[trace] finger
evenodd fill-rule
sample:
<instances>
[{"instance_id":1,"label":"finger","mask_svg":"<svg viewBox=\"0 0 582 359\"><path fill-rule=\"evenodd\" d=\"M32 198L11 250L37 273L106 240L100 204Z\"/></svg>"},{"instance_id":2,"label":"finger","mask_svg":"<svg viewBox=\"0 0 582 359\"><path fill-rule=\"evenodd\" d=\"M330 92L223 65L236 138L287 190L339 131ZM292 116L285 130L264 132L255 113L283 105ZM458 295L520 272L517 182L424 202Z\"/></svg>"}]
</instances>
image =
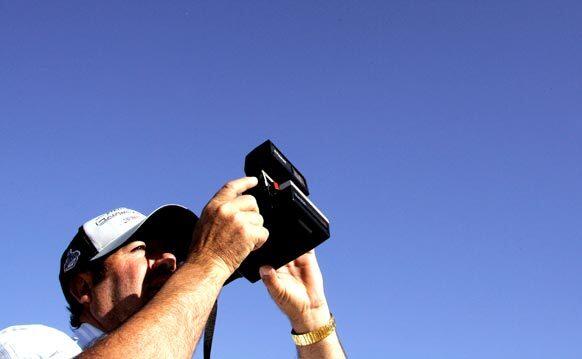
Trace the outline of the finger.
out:
<instances>
[{"instance_id":1,"label":"finger","mask_svg":"<svg viewBox=\"0 0 582 359\"><path fill-rule=\"evenodd\" d=\"M276 301L279 301L281 295L284 291L283 286L280 282L278 276L277 278L277 273L272 267L268 266L263 266L259 268L259 273L263 282L272 298Z\"/></svg>"},{"instance_id":2,"label":"finger","mask_svg":"<svg viewBox=\"0 0 582 359\"><path fill-rule=\"evenodd\" d=\"M295 266L299 267L303 267L307 265L317 265L317 260L314 249L311 250L303 254L297 258L293 261L292 262Z\"/></svg>"},{"instance_id":3,"label":"finger","mask_svg":"<svg viewBox=\"0 0 582 359\"><path fill-rule=\"evenodd\" d=\"M215 198L219 198L222 200L230 200L235 198L242 193L247 190L257 185L258 181L257 177L245 177L230 181L227 183L216 193Z\"/></svg>"},{"instance_id":4,"label":"finger","mask_svg":"<svg viewBox=\"0 0 582 359\"><path fill-rule=\"evenodd\" d=\"M244 223L248 223L257 226L263 226L264 220L262 216L258 213L257 212L241 211L236 214L237 217Z\"/></svg>"},{"instance_id":5,"label":"finger","mask_svg":"<svg viewBox=\"0 0 582 359\"><path fill-rule=\"evenodd\" d=\"M259 212L259 210L257 202L254 196L250 195L241 195L243 196L239 196L234 199L230 201L232 205L239 209L243 211L250 211Z\"/></svg>"},{"instance_id":6,"label":"finger","mask_svg":"<svg viewBox=\"0 0 582 359\"><path fill-rule=\"evenodd\" d=\"M269 236L269 232L265 227L259 226L253 226L252 234L255 240L255 244L253 250L253 251L259 249L267 240Z\"/></svg>"}]
</instances>

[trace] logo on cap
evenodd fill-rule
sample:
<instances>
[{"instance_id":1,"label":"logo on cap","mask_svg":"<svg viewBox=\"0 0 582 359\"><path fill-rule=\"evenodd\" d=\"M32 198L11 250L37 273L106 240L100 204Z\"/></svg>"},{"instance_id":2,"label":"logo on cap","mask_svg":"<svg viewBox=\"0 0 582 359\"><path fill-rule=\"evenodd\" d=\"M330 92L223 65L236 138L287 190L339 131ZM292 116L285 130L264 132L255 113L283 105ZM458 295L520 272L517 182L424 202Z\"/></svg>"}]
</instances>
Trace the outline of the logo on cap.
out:
<instances>
[{"instance_id":1,"label":"logo on cap","mask_svg":"<svg viewBox=\"0 0 582 359\"><path fill-rule=\"evenodd\" d=\"M78 261L81 254L79 250L72 251L74 250L70 249L68 250L67 256L64 263L64 267L63 268L64 272L67 272L75 267Z\"/></svg>"}]
</instances>

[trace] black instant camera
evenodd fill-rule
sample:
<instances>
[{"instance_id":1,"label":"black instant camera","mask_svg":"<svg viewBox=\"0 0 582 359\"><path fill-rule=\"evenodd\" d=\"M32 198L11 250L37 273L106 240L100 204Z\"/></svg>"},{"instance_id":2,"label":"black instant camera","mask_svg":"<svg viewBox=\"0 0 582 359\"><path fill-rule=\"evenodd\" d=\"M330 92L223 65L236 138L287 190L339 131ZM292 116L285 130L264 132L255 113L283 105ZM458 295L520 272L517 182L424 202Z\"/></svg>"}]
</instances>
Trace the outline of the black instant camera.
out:
<instances>
[{"instance_id":1,"label":"black instant camera","mask_svg":"<svg viewBox=\"0 0 582 359\"><path fill-rule=\"evenodd\" d=\"M328 218L308 199L309 192L305 178L291 163L271 141L267 140L248 154L245 159L244 171L247 176L256 176L259 181L258 185L245 193L253 195L257 200L260 212L264 219L264 225L269 231L269 238L260 249L254 251L245 259L237 270L238 274L246 278L253 283L260 279L259 267L263 265L269 265L276 269L297 258L320 244L330 237Z\"/></svg>"}]
</instances>

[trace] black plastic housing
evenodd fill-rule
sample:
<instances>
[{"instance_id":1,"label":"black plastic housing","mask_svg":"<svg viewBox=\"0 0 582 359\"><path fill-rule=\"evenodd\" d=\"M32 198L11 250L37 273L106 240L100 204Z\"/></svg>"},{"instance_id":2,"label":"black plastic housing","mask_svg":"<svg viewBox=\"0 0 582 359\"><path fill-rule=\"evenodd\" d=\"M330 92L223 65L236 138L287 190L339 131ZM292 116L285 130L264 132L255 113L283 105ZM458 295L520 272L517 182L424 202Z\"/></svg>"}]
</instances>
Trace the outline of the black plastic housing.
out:
<instances>
[{"instance_id":1,"label":"black plastic housing","mask_svg":"<svg viewBox=\"0 0 582 359\"><path fill-rule=\"evenodd\" d=\"M302 183L306 184L304 177L300 174L271 142L267 141L252 152L246 157L245 171L247 175L257 176L259 182L257 186L246 192L256 198L260 212L264 219L264 225L269 231L269 238L261 248L252 252L243 262L237 270L238 274L246 278L253 283L260 279L259 268L263 265L269 265L277 269L319 245L330 237L330 231L329 222L325 216L310 200L302 190L301 185L289 179L283 183L277 182L274 178L286 178L286 173L291 173L293 178L302 178ZM289 172L279 173L278 177L272 177L265 167L271 170L282 167L274 163L273 155L279 157L272 150L275 149L293 171ZM257 175L253 171L257 168L262 168ZM254 163L248 165L249 160Z\"/></svg>"},{"instance_id":2,"label":"black plastic housing","mask_svg":"<svg viewBox=\"0 0 582 359\"><path fill-rule=\"evenodd\" d=\"M253 150L246 156L244 170L246 175L258 177L264 171L276 182L283 183L291 179L295 184L305 195L309 195L309 192L306 179L301 173L283 154L269 139Z\"/></svg>"}]
</instances>

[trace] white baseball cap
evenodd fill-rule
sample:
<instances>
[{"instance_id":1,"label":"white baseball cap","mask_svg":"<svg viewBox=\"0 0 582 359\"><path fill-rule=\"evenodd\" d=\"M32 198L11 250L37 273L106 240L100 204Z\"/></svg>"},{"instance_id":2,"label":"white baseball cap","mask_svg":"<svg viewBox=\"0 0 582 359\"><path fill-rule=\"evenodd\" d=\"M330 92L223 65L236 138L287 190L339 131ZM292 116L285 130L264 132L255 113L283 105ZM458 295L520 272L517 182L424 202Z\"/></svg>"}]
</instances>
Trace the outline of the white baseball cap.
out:
<instances>
[{"instance_id":1,"label":"white baseball cap","mask_svg":"<svg viewBox=\"0 0 582 359\"><path fill-rule=\"evenodd\" d=\"M160 207L154 211L147 217L135 210L123 207L112 210L96 217L84 223L80 228L61 256L59 278L64 293L67 298L69 293L65 288L69 278L74 274L87 269L89 264L112 253L130 240L135 236L146 237L155 236L164 240L171 240L177 258L183 260L190 244L193 230L198 218L191 210L179 205L169 204Z\"/></svg>"}]
</instances>

